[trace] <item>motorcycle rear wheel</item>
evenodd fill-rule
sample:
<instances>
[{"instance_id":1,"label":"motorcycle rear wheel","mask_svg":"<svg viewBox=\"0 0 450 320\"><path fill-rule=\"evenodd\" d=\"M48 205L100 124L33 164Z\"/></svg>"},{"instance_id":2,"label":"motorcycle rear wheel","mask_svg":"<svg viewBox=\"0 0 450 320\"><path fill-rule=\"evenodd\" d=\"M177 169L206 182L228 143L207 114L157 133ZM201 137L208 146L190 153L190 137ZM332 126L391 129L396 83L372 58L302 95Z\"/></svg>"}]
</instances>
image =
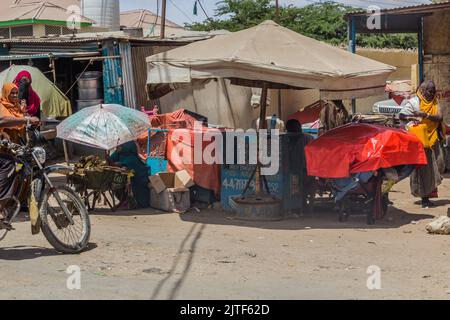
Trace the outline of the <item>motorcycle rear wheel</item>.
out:
<instances>
[{"instance_id":1,"label":"motorcycle rear wheel","mask_svg":"<svg viewBox=\"0 0 450 320\"><path fill-rule=\"evenodd\" d=\"M88 212L85 205L78 195L71 189L61 185L54 190L46 189L40 207L41 230L47 240L58 252L66 254L76 254L80 253L86 249L89 242L91 230L91 226ZM54 196L56 191L69 210L75 225L71 225L68 219Z\"/></svg>"}]
</instances>

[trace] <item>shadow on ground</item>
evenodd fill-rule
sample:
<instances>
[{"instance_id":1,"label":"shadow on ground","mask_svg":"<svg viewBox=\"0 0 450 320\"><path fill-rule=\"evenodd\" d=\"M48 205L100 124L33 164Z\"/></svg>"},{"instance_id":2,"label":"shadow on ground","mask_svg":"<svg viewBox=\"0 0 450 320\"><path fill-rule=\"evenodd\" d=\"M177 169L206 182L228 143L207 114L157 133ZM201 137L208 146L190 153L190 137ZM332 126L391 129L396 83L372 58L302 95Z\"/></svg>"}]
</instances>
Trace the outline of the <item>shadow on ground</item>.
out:
<instances>
[{"instance_id":1,"label":"shadow on ground","mask_svg":"<svg viewBox=\"0 0 450 320\"><path fill-rule=\"evenodd\" d=\"M39 258L53 256L59 256L63 254L57 252L55 249L49 248L40 247L32 246L16 246L14 247L4 248L0 248L0 260L11 261L20 261L37 259ZM89 243L88 248L84 252L93 250L97 248L97 244L93 243Z\"/></svg>"},{"instance_id":2,"label":"shadow on ground","mask_svg":"<svg viewBox=\"0 0 450 320\"><path fill-rule=\"evenodd\" d=\"M436 208L442 207L446 207L446 206L450 205L450 200L448 199L442 199L438 200L430 199L436 206ZM421 205L421 200L414 202L415 205Z\"/></svg>"},{"instance_id":3,"label":"shadow on ground","mask_svg":"<svg viewBox=\"0 0 450 320\"><path fill-rule=\"evenodd\" d=\"M435 216L431 214L419 214L409 213L395 207L390 207L386 217L382 220L377 221L373 226L366 223L366 215L352 215L347 222L342 223L338 221L338 214L330 211L323 211L296 217L292 216L280 221L272 221L268 222L260 221L244 221L234 218L232 213L218 212L209 210L198 213L190 212L180 216L183 221L193 223L243 227L252 228L274 230L301 230L306 228L321 229L390 229L399 228L412 222L434 218Z\"/></svg>"},{"instance_id":4,"label":"shadow on ground","mask_svg":"<svg viewBox=\"0 0 450 320\"><path fill-rule=\"evenodd\" d=\"M181 243L173 262L171 268L166 277L161 280L156 287L152 295L151 300L155 300L162 299L162 294L166 293L169 295L165 299L172 300L176 299L187 277L192 266L198 244L207 225L194 224L189 231ZM176 272L180 265L183 265L183 259L184 263L183 270L178 278ZM173 281L175 283L170 290L168 287Z\"/></svg>"},{"instance_id":5,"label":"shadow on ground","mask_svg":"<svg viewBox=\"0 0 450 320\"><path fill-rule=\"evenodd\" d=\"M170 213L150 208L145 209L133 210L119 210L115 212L111 211L110 209L102 208L100 209L96 209L95 211L91 211L88 213L92 216L110 216L115 217L113 216L122 217L126 217L147 216L152 216L165 215L170 214Z\"/></svg>"}]
</instances>

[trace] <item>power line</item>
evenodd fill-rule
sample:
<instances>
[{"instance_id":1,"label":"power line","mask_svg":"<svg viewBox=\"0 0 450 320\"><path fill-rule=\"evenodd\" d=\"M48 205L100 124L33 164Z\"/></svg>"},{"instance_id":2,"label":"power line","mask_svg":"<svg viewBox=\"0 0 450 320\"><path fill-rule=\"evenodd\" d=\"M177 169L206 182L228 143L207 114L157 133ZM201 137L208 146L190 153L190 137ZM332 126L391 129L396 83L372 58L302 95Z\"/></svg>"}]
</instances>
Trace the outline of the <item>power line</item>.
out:
<instances>
[{"instance_id":1,"label":"power line","mask_svg":"<svg viewBox=\"0 0 450 320\"><path fill-rule=\"evenodd\" d=\"M354 0L354 2L360 2L364 3L377 4L387 6L404 6L414 4L420 5L423 4L427 4L423 2L412 1L408 0L400 1L391 0L391 2L385 2L390 0L381 1L383 0L374 1L376 0ZM321 0L305 0L308 2L317 4L318 3L322 3L325 1ZM354 4L349 5L354 7L359 5ZM337 1L335 2L339 2L343 5L342 1Z\"/></svg>"},{"instance_id":2,"label":"power line","mask_svg":"<svg viewBox=\"0 0 450 320\"><path fill-rule=\"evenodd\" d=\"M214 19L211 19L204 8L202 3L201 0L197 0L198 4L199 3L202 10L205 15L208 19L212 21Z\"/></svg>"},{"instance_id":3,"label":"power line","mask_svg":"<svg viewBox=\"0 0 450 320\"><path fill-rule=\"evenodd\" d=\"M173 0L169 0L174 7L179 11L188 19L193 23L194 22L183 10L179 8Z\"/></svg>"},{"instance_id":4,"label":"power line","mask_svg":"<svg viewBox=\"0 0 450 320\"><path fill-rule=\"evenodd\" d=\"M154 35L154 32L158 21L159 15L159 0L157 0L157 5L156 18L154 23L150 30L150 35Z\"/></svg>"},{"instance_id":5,"label":"power line","mask_svg":"<svg viewBox=\"0 0 450 320\"><path fill-rule=\"evenodd\" d=\"M404 6L414 4L419 5L424 4L426 3L414 1L392 1L388 2L384 1L364 0L356 0L356 2L360 2L373 4L377 4L389 6Z\"/></svg>"}]
</instances>

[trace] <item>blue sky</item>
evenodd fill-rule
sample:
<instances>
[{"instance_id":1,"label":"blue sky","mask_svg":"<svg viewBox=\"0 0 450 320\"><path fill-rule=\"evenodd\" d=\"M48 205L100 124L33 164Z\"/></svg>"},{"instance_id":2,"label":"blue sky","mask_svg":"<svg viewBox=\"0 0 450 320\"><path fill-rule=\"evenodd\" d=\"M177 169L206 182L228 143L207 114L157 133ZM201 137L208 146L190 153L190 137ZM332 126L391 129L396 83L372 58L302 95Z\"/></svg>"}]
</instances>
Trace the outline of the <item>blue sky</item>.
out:
<instances>
[{"instance_id":1,"label":"blue sky","mask_svg":"<svg viewBox=\"0 0 450 320\"><path fill-rule=\"evenodd\" d=\"M198 17L193 15L193 9L195 0L167 0L168 7L167 10L167 18L181 25L195 21L203 21L206 17L199 7ZM338 2L354 6L367 7L370 5L377 5L381 7L394 7L399 6L414 5L422 3L430 3L430 0L341 0L336 2ZM156 13L158 0L121 0L121 9L122 11L134 9L146 8ZM201 0L208 15L213 16L216 5L220 0ZM297 6L301 6L316 2L321 2L318 0L280 0L280 4L285 5L291 4Z\"/></svg>"}]
</instances>

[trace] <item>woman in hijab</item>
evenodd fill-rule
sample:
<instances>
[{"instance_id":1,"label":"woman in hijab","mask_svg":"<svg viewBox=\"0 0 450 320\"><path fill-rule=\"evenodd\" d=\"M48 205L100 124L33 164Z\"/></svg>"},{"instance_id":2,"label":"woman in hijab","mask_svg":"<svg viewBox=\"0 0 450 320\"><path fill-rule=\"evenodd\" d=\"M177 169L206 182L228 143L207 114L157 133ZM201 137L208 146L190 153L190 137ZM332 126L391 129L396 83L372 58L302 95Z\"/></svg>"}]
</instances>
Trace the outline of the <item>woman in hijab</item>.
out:
<instances>
[{"instance_id":1,"label":"woman in hijab","mask_svg":"<svg viewBox=\"0 0 450 320\"><path fill-rule=\"evenodd\" d=\"M25 117L18 102L18 90L17 86L11 83L7 83L3 85L2 96L0 100L0 140L9 140L15 143L20 143L19 138L24 132L27 121L34 125L38 125L40 119ZM0 229L9 227L4 224L4 220L7 218L5 213L4 202L9 200L14 195L16 172L16 165L12 156L7 154L0 153Z\"/></svg>"},{"instance_id":2,"label":"woman in hijab","mask_svg":"<svg viewBox=\"0 0 450 320\"><path fill-rule=\"evenodd\" d=\"M14 83L19 89L19 99L20 103L26 106L26 113L30 116L32 116L40 118L40 111L41 101L37 93L33 90L32 85L32 78L29 72L24 70L19 73L15 78Z\"/></svg>"},{"instance_id":3,"label":"woman in hijab","mask_svg":"<svg viewBox=\"0 0 450 320\"><path fill-rule=\"evenodd\" d=\"M2 95L0 99L0 117L10 117L20 119L24 119L25 117L23 107L19 103L19 89L15 84L11 83L4 83L2 90ZM12 142L16 143L20 143L20 139L25 137L25 125L21 124L12 128L5 129L7 128L0 129L0 131L4 132L8 134Z\"/></svg>"},{"instance_id":4,"label":"woman in hijab","mask_svg":"<svg viewBox=\"0 0 450 320\"><path fill-rule=\"evenodd\" d=\"M426 125L428 138L430 143L430 148L426 148L425 151L427 156L428 164L415 169L410 178L411 191L414 196L422 198L422 207L427 208L436 206L430 200L431 197L436 197L438 187L442 182L442 176L445 170L444 158L442 144L445 138L445 127L443 124L443 117L439 105L436 87L433 81L424 81L417 90L417 95L408 101L400 113L400 119L404 121L412 121Z\"/></svg>"},{"instance_id":5,"label":"woman in hijab","mask_svg":"<svg viewBox=\"0 0 450 320\"><path fill-rule=\"evenodd\" d=\"M132 179L132 190L135 198L140 208L148 208L150 205L150 191L148 187L148 168L139 157L138 152L137 146L135 142L129 142L119 147L115 153L113 153L109 159L110 162L115 163L121 166L125 167L134 171L134 176Z\"/></svg>"}]
</instances>

